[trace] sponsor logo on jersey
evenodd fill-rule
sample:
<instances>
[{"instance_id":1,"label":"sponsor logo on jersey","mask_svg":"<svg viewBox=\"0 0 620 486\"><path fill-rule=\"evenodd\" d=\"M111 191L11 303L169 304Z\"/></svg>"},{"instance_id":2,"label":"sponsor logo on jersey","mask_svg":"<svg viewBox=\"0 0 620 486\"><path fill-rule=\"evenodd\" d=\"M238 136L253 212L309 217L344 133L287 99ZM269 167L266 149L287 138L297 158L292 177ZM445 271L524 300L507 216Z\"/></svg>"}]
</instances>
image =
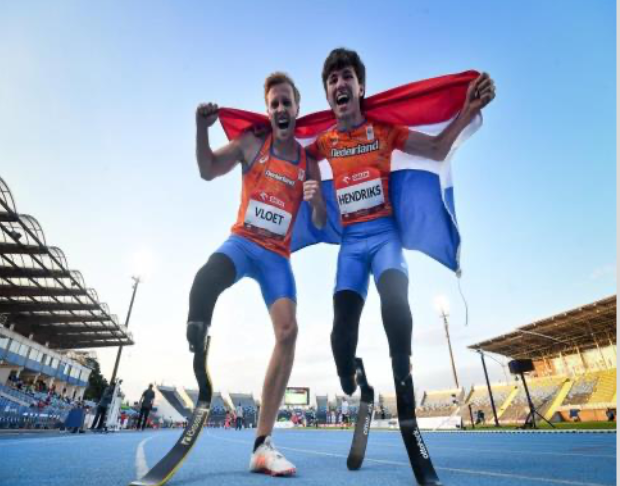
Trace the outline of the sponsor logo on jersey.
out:
<instances>
[{"instance_id":1,"label":"sponsor logo on jersey","mask_svg":"<svg viewBox=\"0 0 620 486\"><path fill-rule=\"evenodd\" d=\"M292 187L294 186L296 181L293 180L285 176L272 171L268 169L266 169L265 174L268 177L274 179Z\"/></svg>"},{"instance_id":2,"label":"sponsor logo on jersey","mask_svg":"<svg viewBox=\"0 0 620 486\"><path fill-rule=\"evenodd\" d=\"M370 170L363 170L365 171L355 173L351 175L348 174L342 177L341 176L341 181L346 185L353 183L358 183L367 179L370 179L372 175ZM374 171L374 175L379 178L379 173L376 171Z\"/></svg>"},{"instance_id":3,"label":"sponsor logo on jersey","mask_svg":"<svg viewBox=\"0 0 620 486\"><path fill-rule=\"evenodd\" d=\"M264 156L259 159L259 163L264 164L266 163L269 158L269 155L266 155Z\"/></svg>"},{"instance_id":4,"label":"sponsor logo on jersey","mask_svg":"<svg viewBox=\"0 0 620 486\"><path fill-rule=\"evenodd\" d=\"M280 207L283 208L285 207L285 202L275 196L268 194L264 191L262 191L259 196L260 197L262 201L271 203Z\"/></svg>"},{"instance_id":5,"label":"sponsor logo on jersey","mask_svg":"<svg viewBox=\"0 0 620 486\"><path fill-rule=\"evenodd\" d=\"M373 126L372 125L368 125L366 128L366 134L367 138L369 141L373 141L375 139Z\"/></svg>"},{"instance_id":6,"label":"sponsor logo on jersey","mask_svg":"<svg viewBox=\"0 0 620 486\"><path fill-rule=\"evenodd\" d=\"M350 157L369 153L380 150L380 145L379 140L375 140L374 142L366 144L359 144L353 147L348 147L340 149L332 148L331 151L331 158L339 158Z\"/></svg>"}]
</instances>

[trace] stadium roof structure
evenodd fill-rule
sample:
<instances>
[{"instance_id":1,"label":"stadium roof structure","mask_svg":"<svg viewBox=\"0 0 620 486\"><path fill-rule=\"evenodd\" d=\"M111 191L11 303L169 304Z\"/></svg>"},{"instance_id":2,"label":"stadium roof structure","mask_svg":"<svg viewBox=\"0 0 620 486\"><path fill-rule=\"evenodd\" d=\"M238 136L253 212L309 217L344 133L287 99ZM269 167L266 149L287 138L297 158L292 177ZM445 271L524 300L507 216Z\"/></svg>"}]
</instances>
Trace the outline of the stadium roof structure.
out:
<instances>
[{"instance_id":1,"label":"stadium roof structure","mask_svg":"<svg viewBox=\"0 0 620 486\"><path fill-rule=\"evenodd\" d=\"M132 338L126 327L119 323L118 318L111 314L107 305L100 302L95 289L87 288L80 271L70 270L63 252L59 248L47 245L41 226L33 216L17 213L11 191L0 177L0 324L12 327L14 331L54 349L72 349L127 345L133 344Z\"/></svg>"},{"instance_id":2,"label":"stadium roof structure","mask_svg":"<svg viewBox=\"0 0 620 486\"><path fill-rule=\"evenodd\" d=\"M606 346L616 342L616 295L540 320L519 328L514 331L486 341L471 345L467 348L474 350L479 350L498 354L515 359L541 359L585 350L601 346Z\"/></svg>"}]
</instances>

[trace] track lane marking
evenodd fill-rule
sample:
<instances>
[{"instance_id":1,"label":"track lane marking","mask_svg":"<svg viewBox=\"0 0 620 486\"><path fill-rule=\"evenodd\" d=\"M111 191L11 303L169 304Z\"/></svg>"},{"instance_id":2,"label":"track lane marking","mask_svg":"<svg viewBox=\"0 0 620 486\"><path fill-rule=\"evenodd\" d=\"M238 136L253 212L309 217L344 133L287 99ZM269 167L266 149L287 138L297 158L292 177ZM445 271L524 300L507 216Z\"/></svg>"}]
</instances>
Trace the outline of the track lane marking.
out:
<instances>
[{"instance_id":1,"label":"track lane marking","mask_svg":"<svg viewBox=\"0 0 620 486\"><path fill-rule=\"evenodd\" d=\"M534 481L553 484L558 484L572 486L615 486L610 484L585 482L521 475L489 471L472 470L457 468L435 467L436 470L464 474L530 481ZM346 459L347 455L323 452L312 450L295 448L278 445L280 449L309 454L330 457ZM365 461L381 464L402 466L410 468L410 463L369 458L367 457ZM219 440L247 445L253 442L247 441L236 439L232 439L218 436L206 431L206 434Z\"/></svg>"},{"instance_id":2,"label":"track lane marking","mask_svg":"<svg viewBox=\"0 0 620 486\"><path fill-rule=\"evenodd\" d=\"M594 454L590 454L563 452L538 452L510 449L491 449L469 448L445 446L436 444L428 446L430 450L452 450L493 453L498 454L509 453L529 455L542 455L557 456L578 457L593 458L616 459L617 455ZM400 434L398 437L397 444L390 442L372 440L372 434L369 439L368 446L377 445L382 447L387 446L387 447L402 448L404 447L400 440ZM335 444L341 444L348 447L351 439L345 436L343 441L332 439L327 439L321 438L321 442L327 442Z\"/></svg>"},{"instance_id":3,"label":"track lane marking","mask_svg":"<svg viewBox=\"0 0 620 486\"><path fill-rule=\"evenodd\" d=\"M136 478L141 478L145 476L149 470L144 449L144 445L156 436L153 435L142 440L139 444L136 451L135 467L136 473Z\"/></svg>"}]
</instances>

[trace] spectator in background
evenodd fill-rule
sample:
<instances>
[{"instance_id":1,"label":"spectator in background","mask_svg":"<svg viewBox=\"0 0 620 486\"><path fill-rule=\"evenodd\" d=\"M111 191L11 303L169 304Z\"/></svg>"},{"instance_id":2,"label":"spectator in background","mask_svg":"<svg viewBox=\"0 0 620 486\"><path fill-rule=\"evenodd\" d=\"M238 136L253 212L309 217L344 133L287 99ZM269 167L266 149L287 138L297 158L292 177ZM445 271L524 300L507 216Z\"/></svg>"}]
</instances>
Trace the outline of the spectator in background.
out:
<instances>
[{"instance_id":1,"label":"spectator in background","mask_svg":"<svg viewBox=\"0 0 620 486\"><path fill-rule=\"evenodd\" d=\"M137 424L136 429L139 430L144 430L146 426L148 417L152 409L155 396L153 389L153 384L149 384L148 388L143 393L139 402L140 408L140 413Z\"/></svg>"},{"instance_id":2,"label":"spectator in background","mask_svg":"<svg viewBox=\"0 0 620 486\"><path fill-rule=\"evenodd\" d=\"M615 419L615 412L613 409L609 408L606 411L606 416L608 421L613 422Z\"/></svg>"},{"instance_id":3,"label":"spectator in background","mask_svg":"<svg viewBox=\"0 0 620 486\"><path fill-rule=\"evenodd\" d=\"M236 415L235 430L242 430L244 425L244 410L240 402L237 406L236 409Z\"/></svg>"},{"instance_id":4,"label":"spectator in background","mask_svg":"<svg viewBox=\"0 0 620 486\"><path fill-rule=\"evenodd\" d=\"M387 419L386 418L386 411L384 406L382 402L379 409L380 417L383 420Z\"/></svg>"},{"instance_id":5,"label":"spectator in background","mask_svg":"<svg viewBox=\"0 0 620 486\"><path fill-rule=\"evenodd\" d=\"M350 421L349 418L349 406L348 401L344 397L341 404L342 426L344 427L348 427Z\"/></svg>"},{"instance_id":6,"label":"spectator in background","mask_svg":"<svg viewBox=\"0 0 620 486\"><path fill-rule=\"evenodd\" d=\"M579 422L580 420L579 413L579 409L570 409L569 412L569 418L574 422Z\"/></svg>"},{"instance_id":7,"label":"spectator in background","mask_svg":"<svg viewBox=\"0 0 620 486\"><path fill-rule=\"evenodd\" d=\"M90 428L92 430L101 431L104 426L106 413L112 401L115 386L113 381L105 389L99 402L97 406L95 418Z\"/></svg>"}]
</instances>

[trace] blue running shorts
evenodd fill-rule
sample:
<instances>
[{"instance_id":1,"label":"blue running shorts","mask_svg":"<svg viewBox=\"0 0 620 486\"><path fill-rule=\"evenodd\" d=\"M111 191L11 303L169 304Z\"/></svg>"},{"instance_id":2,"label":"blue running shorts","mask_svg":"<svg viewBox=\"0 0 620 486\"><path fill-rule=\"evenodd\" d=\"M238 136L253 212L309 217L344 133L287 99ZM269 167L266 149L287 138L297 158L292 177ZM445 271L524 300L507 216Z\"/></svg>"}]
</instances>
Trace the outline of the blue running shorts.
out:
<instances>
[{"instance_id":1,"label":"blue running shorts","mask_svg":"<svg viewBox=\"0 0 620 486\"><path fill-rule=\"evenodd\" d=\"M296 286L290 260L278 254L240 236L232 235L214 252L226 255L233 261L236 271L235 283L244 277L252 278L259 283L264 301L268 308L277 300L281 298L289 298L296 303Z\"/></svg>"},{"instance_id":2,"label":"blue running shorts","mask_svg":"<svg viewBox=\"0 0 620 486\"><path fill-rule=\"evenodd\" d=\"M404 258L401 240L394 219L385 217L370 221L350 225L344 228L338 259L335 292L349 290L357 292L362 298L366 299L369 283L369 276L372 271L376 285L385 270L394 269L401 271L408 277L408 267Z\"/></svg>"}]
</instances>

